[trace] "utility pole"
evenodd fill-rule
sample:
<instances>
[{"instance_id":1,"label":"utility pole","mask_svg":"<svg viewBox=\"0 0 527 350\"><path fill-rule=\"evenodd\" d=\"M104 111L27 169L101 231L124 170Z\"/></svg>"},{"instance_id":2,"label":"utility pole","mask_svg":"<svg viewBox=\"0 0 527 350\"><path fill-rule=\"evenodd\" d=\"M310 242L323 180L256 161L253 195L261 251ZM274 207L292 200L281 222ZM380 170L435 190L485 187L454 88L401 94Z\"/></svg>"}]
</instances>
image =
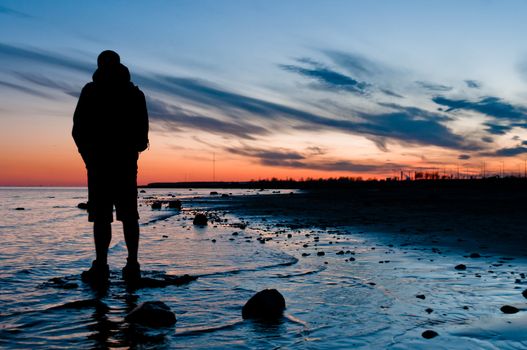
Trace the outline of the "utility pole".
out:
<instances>
[{"instance_id":1,"label":"utility pole","mask_svg":"<svg viewBox=\"0 0 527 350\"><path fill-rule=\"evenodd\" d=\"M212 168L213 172L212 176L213 178L213 182L215 182L215 154L213 151L213 170Z\"/></svg>"}]
</instances>

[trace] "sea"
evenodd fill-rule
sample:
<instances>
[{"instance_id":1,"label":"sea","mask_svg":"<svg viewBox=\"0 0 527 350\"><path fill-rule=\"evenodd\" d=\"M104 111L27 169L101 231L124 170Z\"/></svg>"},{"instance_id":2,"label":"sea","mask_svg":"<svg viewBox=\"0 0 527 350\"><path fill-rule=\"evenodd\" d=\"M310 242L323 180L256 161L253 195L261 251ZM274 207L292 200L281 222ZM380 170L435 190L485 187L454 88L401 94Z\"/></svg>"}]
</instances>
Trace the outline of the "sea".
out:
<instances>
[{"instance_id":1,"label":"sea","mask_svg":"<svg viewBox=\"0 0 527 350\"><path fill-rule=\"evenodd\" d=\"M365 232L353 227L320 228L316 227L300 228L284 225L281 217L276 215L242 216L224 205L229 197L277 194L272 190L232 189L145 189L139 196L141 241L139 258L144 276L187 274L198 278L183 285L131 290L120 280L127 253L120 222L112 223L113 237L109 253L110 285L105 294L95 290L80 280L80 273L89 268L94 257L92 226L87 220L87 213L77 205L87 201L86 188L0 188L0 349L84 349L129 348L154 349L527 349L527 306L521 292L526 289L527 258L490 255L470 260L465 252L408 243L402 238L380 232ZM277 289L285 298L287 307L283 317L273 322L241 319L241 310L246 301L257 292L268 288ZM176 313L177 323L172 327L152 328L127 322L124 317L137 305L147 301L162 301ZM151 209L152 201L182 200L182 209ZM194 214L207 213L211 219L206 227L193 226ZM499 311L504 304L515 306L520 311L510 315ZM469 266L464 272L454 269L461 260ZM428 329L438 335L429 340L422 336Z\"/></svg>"}]
</instances>

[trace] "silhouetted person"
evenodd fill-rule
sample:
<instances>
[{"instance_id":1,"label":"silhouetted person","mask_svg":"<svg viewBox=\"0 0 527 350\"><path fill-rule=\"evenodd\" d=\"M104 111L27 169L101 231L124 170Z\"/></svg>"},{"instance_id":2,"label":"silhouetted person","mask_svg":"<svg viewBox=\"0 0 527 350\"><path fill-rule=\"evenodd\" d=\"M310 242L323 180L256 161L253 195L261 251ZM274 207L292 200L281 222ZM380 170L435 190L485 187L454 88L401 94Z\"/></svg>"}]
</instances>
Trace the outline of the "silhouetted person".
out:
<instances>
[{"instance_id":1,"label":"silhouetted person","mask_svg":"<svg viewBox=\"0 0 527 350\"><path fill-rule=\"evenodd\" d=\"M144 94L132 83L128 69L120 63L120 57L116 52L108 50L102 52L97 59L98 68L93 75L93 82L86 84L82 91L74 114L72 135L87 168L88 186L88 205L89 221L94 223L94 236L96 256L91 268L82 274L83 280L94 283L107 282L109 277L109 268L107 262L108 249L111 241L111 223L113 219L113 206L116 210L116 219L122 222L128 253L127 263L122 272L125 280L132 283L140 278L140 267L138 260L139 233L137 203L137 162L139 153L148 147L148 117Z\"/></svg>"}]
</instances>

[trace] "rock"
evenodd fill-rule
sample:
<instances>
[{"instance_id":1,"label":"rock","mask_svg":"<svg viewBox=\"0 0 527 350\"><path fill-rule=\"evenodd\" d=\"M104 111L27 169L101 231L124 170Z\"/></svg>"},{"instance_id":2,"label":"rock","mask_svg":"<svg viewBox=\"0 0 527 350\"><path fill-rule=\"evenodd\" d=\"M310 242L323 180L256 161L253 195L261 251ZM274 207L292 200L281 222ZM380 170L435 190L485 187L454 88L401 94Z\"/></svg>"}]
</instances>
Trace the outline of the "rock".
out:
<instances>
[{"instance_id":1,"label":"rock","mask_svg":"<svg viewBox=\"0 0 527 350\"><path fill-rule=\"evenodd\" d=\"M144 190L140 190L140 193L146 193L146 191Z\"/></svg>"},{"instance_id":2,"label":"rock","mask_svg":"<svg viewBox=\"0 0 527 350\"><path fill-rule=\"evenodd\" d=\"M422 337L426 339L431 339L439 335L438 334L438 333L432 330L427 330L422 333Z\"/></svg>"},{"instance_id":3,"label":"rock","mask_svg":"<svg viewBox=\"0 0 527 350\"><path fill-rule=\"evenodd\" d=\"M416 298L418 298L424 300L426 298L425 295L421 294L417 295L416 294Z\"/></svg>"},{"instance_id":4,"label":"rock","mask_svg":"<svg viewBox=\"0 0 527 350\"><path fill-rule=\"evenodd\" d=\"M342 255L346 253L342 250L338 251L336 254L338 255Z\"/></svg>"},{"instance_id":5,"label":"rock","mask_svg":"<svg viewBox=\"0 0 527 350\"><path fill-rule=\"evenodd\" d=\"M223 198L229 197L229 195L225 193L224 193L220 196Z\"/></svg>"},{"instance_id":6,"label":"rock","mask_svg":"<svg viewBox=\"0 0 527 350\"><path fill-rule=\"evenodd\" d=\"M26 209L22 207L18 207L16 208L15 209L15 210L20 211L24 210Z\"/></svg>"},{"instance_id":7,"label":"rock","mask_svg":"<svg viewBox=\"0 0 527 350\"><path fill-rule=\"evenodd\" d=\"M173 209L181 210L182 206L182 204L180 200L172 200L168 202L168 208Z\"/></svg>"},{"instance_id":8,"label":"rock","mask_svg":"<svg viewBox=\"0 0 527 350\"><path fill-rule=\"evenodd\" d=\"M140 304L129 313L125 318L126 321L133 323L137 323L151 327L163 327L170 326L176 323L176 316L165 303L158 301L149 301Z\"/></svg>"},{"instance_id":9,"label":"rock","mask_svg":"<svg viewBox=\"0 0 527 350\"><path fill-rule=\"evenodd\" d=\"M433 310L432 308L428 308L424 310L426 311L424 312L428 312L426 313L430 314L434 311Z\"/></svg>"},{"instance_id":10,"label":"rock","mask_svg":"<svg viewBox=\"0 0 527 350\"><path fill-rule=\"evenodd\" d=\"M508 314L514 314L520 311L519 310L519 309L513 306L507 305L505 305L500 308L500 309L503 313Z\"/></svg>"},{"instance_id":11,"label":"rock","mask_svg":"<svg viewBox=\"0 0 527 350\"><path fill-rule=\"evenodd\" d=\"M212 191L211 190L210 195L218 195L218 192L216 191Z\"/></svg>"},{"instance_id":12,"label":"rock","mask_svg":"<svg viewBox=\"0 0 527 350\"><path fill-rule=\"evenodd\" d=\"M232 234L233 236L237 236L240 234L237 232L233 232Z\"/></svg>"},{"instance_id":13,"label":"rock","mask_svg":"<svg viewBox=\"0 0 527 350\"><path fill-rule=\"evenodd\" d=\"M527 289L522 292L523 297L527 298Z\"/></svg>"},{"instance_id":14,"label":"rock","mask_svg":"<svg viewBox=\"0 0 527 350\"><path fill-rule=\"evenodd\" d=\"M469 257L472 258L479 258L482 256L478 253L471 253Z\"/></svg>"},{"instance_id":15,"label":"rock","mask_svg":"<svg viewBox=\"0 0 527 350\"><path fill-rule=\"evenodd\" d=\"M84 210L87 210L88 208L88 204L83 202L77 204L77 208Z\"/></svg>"},{"instance_id":16,"label":"rock","mask_svg":"<svg viewBox=\"0 0 527 350\"><path fill-rule=\"evenodd\" d=\"M196 214L193 220L193 224L195 225L202 226L206 226L208 221L207 216L203 213L200 213Z\"/></svg>"},{"instance_id":17,"label":"rock","mask_svg":"<svg viewBox=\"0 0 527 350\"><path fill-rule=\"evenodd\" d=\"M216 243L217 240L216 239L212 239L211 241L212 243Z\"/></svg>"},{"instance_id":18,"label":"rock","mask_svg":"<svg viewBox=\"0 0 527 350\"><path fill-rule=\"evenodd\" d=\"M151 204L151 208L155 210L161 209L162 206L162 202L160 201L156 201Z\"/></svg>"},{"instance_id":19,"label":"rock","mask_svg":"<svg viewBox=\"0 0 527 350\"><path fill-rule=\"evenodd\" d=\"M456 265L455 268L457 270L466 270L466 265L462 264L458 264L460 265Z\"/></svg>"},{"instance_id":20,"label":"rock","mask_svg":"<svg viewBox=\"0 0 527 350\"><path fill-rule=\"evenodd\" d=\"M252 296L242 308L242 318L247 319L254 318L258 319L271 320L281 317L286 307L285 298L275 289L265 289Z\"/></svg>"},{"instance_id":21,"label":"rock","mask_svg":"<svg viewBox=\"0 0 527 350\"><path fill-rule=\"evenodd\" d=\"M317 252L317 256L324 256L325 254L326 253L322 251L318 251L320 252Z\"/></svg>"}]
</instances>

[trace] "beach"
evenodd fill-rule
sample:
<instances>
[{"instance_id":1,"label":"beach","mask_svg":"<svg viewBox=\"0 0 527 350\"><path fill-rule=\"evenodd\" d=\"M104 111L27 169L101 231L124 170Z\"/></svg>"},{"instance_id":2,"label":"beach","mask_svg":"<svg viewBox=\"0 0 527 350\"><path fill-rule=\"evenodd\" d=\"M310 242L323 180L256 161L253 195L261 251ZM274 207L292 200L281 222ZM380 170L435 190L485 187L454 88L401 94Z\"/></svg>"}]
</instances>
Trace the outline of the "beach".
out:
<instances>
[{"instance_id":1,"label":"beach","mask_svg":"<svg viewBox=\"0 0 527 350\"><path fill-rule=\"evenodd\" d=\"M108 292L101 296L80 280L80 272L88 268L93 258L93 243L85 212L76 205L86 200L86 189L63 188L1 189L1 232L4 243L0 249L0 347L5 348L97 348L114 347L240 349L296 348L301 349L370 348L519 349L527 347L527 305L522 293L527 287L527 258L522 243L525 220L522 215L524 194L517 187L501 188L489 194L478 188L436 190L428 188L409 191L403 187L384 189L366 187L352 191L334 190L303 191L287 189L145 189L140 195L141 236L140 259L144 276L188 274L198 278L183 285L127 290L120 279L120 269L125 263L126 251L119 223L115 223L110 255L111 281ZM275 288L285 296L287 308L283 318L276 322L266 323L241 319L241 308L253 294L266 288ZM175 327L152 329L128 323L123 319L132 308L142 301L164 301L177 315ZM169 209L151 210L152 201L168 201L176 198L182 200L182 210ZM200 211L210 216L208 226L200 227L192 224L193 216ZM499 309L505 305L515 306L517 313L505 314ZM423 337L425 330L439 334L430 340Z\"/></svg>"}]
</instances>

